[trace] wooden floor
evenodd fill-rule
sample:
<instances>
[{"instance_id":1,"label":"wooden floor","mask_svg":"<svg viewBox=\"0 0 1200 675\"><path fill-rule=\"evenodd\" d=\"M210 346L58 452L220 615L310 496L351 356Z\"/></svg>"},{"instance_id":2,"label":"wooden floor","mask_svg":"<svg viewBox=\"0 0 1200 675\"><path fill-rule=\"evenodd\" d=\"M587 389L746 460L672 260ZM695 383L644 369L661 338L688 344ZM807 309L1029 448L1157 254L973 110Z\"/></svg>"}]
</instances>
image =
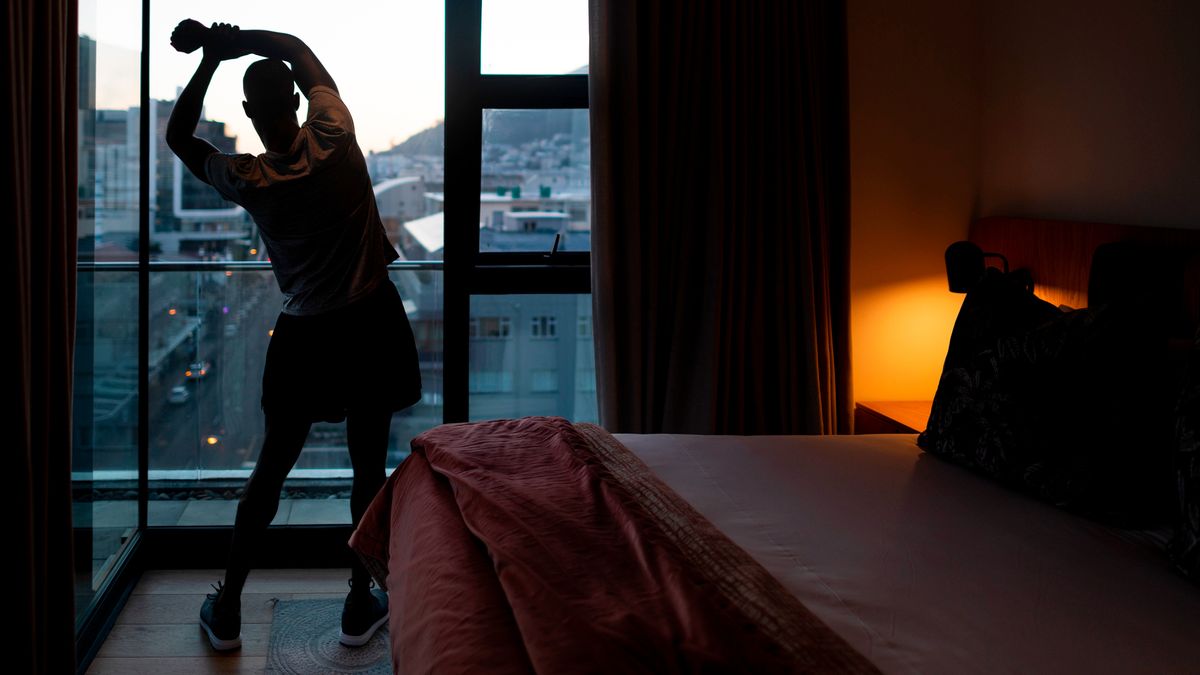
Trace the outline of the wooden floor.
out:
<instances>
[{"instance_id":1,"label":"wooden floor","mask_svg":"<svg viewBox=\"0 0 1200 675\"><path fill-rule=\"evenodd\" d=\"M199 610L206 594L223 575L223 570L158 570L145 573L89 669L88 674L165 675L192 673L264 673L273 609L271 599L344 598L348 590L349 568L341 569L281 569L252 571L243 590L242 602L241 649L229 652L215 653L199 623Z\"/></svg>"}]
</instances>

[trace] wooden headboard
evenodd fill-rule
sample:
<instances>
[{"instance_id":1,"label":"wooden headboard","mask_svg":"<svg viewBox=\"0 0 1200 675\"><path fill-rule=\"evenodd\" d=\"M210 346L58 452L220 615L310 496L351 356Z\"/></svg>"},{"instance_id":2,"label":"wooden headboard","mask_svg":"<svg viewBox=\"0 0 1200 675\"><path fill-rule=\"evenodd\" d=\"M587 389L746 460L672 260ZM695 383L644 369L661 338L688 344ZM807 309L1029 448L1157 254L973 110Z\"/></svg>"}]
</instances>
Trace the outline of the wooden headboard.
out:
<instances>
[{"instance_id":1,"label":"wooden headboard","mask_svg":"<svg viewBox=\"0 0 1200 675\"><path fill-rule=\"evenodd\" d=\"M1087 306L1089 274L1093 255L1098 246L1106 243L1127 240L1187 247L1200 250L1200 230L1090 223L1020 218L990 217L977 220L970 227L968 239L986 251L1006 255L1012 269L1027 267L1034 277L1036 294L1049 302L1079 308Z\"/></svg>"}]
</instances>

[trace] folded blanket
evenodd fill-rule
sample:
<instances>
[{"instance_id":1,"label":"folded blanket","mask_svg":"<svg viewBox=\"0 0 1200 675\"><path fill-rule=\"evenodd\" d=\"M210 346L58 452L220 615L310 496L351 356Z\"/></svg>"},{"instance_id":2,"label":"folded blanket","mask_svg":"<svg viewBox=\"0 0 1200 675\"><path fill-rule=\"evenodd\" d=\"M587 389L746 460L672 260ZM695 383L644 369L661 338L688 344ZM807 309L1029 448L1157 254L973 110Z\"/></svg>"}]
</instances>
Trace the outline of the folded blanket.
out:
<instances>
[{"instance_id":1,"label":"folded blanket","mask_svg":"<svg viewBox=\"0 0 1200 675\"><path fill-rule=\"evenodd\" d=\"M439 427L413 440L413 453L388 480L349 542L392 599L393 666L396 672L462 672L486 668L490 672L878 672L810 612L775 579L664 484L634 455L598 426L573 424L561 418L527 418Z\"/></svg>"}]
</instances>

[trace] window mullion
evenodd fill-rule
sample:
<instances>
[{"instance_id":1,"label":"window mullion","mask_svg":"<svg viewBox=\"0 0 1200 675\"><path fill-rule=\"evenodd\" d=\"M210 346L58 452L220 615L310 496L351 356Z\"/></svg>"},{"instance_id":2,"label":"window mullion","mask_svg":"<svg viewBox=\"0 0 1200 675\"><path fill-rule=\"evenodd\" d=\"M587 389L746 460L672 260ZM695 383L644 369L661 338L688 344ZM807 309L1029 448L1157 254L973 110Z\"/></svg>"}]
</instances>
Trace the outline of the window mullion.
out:
<instances>
[{"instance_id":1,"label":"window mullion","mask_svg":"<svg viewBox=\"0 0 1200 675\"><path fill-rule=\"evenodd\" d=\"M445 263L443 357L444 422L467 422L469 393L468 362L469 350L470 280L475 254L479 247L478 218L482 136L480 103L478 98L480 75L481 0L447 0L445 19L446 96L445 139L445 239L443 259Z\"/></svg>"},{"instance_id":2,"label":"window mullion","mask_svg":"<svg viewBox=\"0 0 1200 675\"><path fill-rule=\"evenodd\" d=\"M588 75L480 75L478 82L478 93L481 109L585 109L589 107Z\"/></svg>"}]
</instances>

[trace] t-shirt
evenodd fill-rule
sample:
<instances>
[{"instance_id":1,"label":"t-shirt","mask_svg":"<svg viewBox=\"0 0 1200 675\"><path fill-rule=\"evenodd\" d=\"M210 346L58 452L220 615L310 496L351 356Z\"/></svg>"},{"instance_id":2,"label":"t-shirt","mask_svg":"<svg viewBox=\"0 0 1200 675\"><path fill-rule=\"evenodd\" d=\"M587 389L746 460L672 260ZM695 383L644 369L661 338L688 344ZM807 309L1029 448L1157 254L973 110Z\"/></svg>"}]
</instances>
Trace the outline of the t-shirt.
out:
<instances>
[{"instance_id":1,"label":"t-shirt","mask_svg":"<svg viewBox=\"0 0 1200 675\"><path fill-rule=\"evenodd\" d=\"M400 256L387 239L378 210L365 160L357 143L352 116L334 89L317 85L309 91L308 116L287 153L267 152L260 155L211 153L204 168L211 184L226 198L244 207L257 224L284 299L282 312L295 315L313 315L341 307L365 295L387 276L386 265Z\"/></svg>"}]
</instances>

